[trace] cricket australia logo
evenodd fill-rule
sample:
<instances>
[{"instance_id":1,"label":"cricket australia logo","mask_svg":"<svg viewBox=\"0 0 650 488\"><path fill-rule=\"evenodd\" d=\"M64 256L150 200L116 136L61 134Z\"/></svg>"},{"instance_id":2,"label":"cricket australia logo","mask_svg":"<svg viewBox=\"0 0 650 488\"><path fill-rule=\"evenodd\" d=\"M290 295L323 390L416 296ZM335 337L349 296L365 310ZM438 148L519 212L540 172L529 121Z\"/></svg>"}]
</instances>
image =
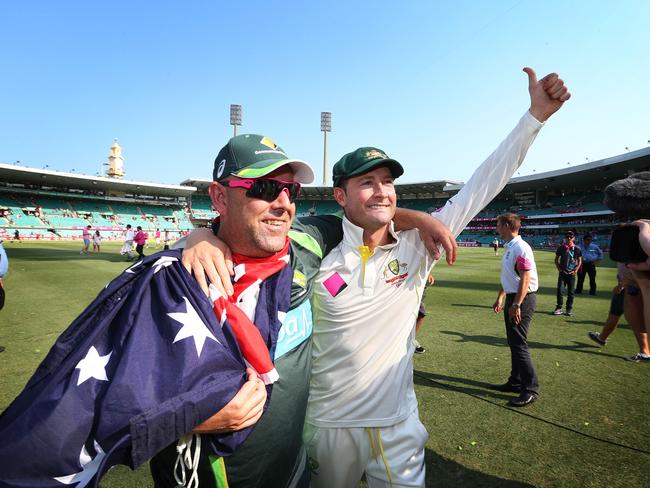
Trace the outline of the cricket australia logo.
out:
<instances>
[{"instance_id":1,"label":"cricket australia logo","mask_svg":"<svg viewBox=\"0 0 650 488\"><path fill-rule=\"evenodd\" d=\"M388 269L394 274L392 275L397 275L399 272L399 262L396 258L388 263Z\"/></svg>"},{"instance_id":2,"label":"cricket australia logo","mask_svg":"<svg viewBox=\"0 0 650 488\"><path fill-rule=\"evenodd\" d=\"M394 259L388 263L383 272L383 275L385 279L385 283L391 285L398 287L405 281L408 275L407 267L407 263L400 263L398 259Z\"/></svg>"}]
</instances>

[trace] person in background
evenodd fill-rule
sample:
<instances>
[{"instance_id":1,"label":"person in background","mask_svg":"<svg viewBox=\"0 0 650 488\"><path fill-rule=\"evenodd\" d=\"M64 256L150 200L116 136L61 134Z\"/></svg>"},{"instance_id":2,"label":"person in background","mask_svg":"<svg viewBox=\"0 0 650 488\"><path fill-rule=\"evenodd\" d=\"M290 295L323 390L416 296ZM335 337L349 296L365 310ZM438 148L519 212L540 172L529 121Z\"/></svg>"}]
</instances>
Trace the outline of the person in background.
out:
<instances>
[{"instance_id":1,"label":"person in background","mask_svg":"<svg viewBox=\"0 0 650 488\"><path fill-rule=\"evenodd\" d=\"M621 280L619 278L619 284L613 288L613 293L610 305L609 313L601 332L589 331L587 336L593 341L603 347L607 344L608 337L614 332L618 325L621 315L625 314L626 319L633 331L639 347L639 352L631 357L627 357L624 359L634 362L650 362L650 351L648 343L648 337L643 322L643 301L638 288L631 283L626 287L621 284ZM625 274L628 280L630 276Z\"/></svg>"},{"instance_id":2,"label":"person in background","mask_svg":"<svg viewBox=\"0 0 650 488\"><path fill-rule=\"evenodd\" d=\"M581 249L574 245L575 235L573 231L567 231L565 234L565 242L556 249L555 265L558 270L558 277L556 293L557 297L557 303L553 315L562 315L563 297L562 289L565 285L567 289L567 299L565 316L572 316L572 311L574 299L575 279L582 262Z\"/></svg>"},{"instance_id":3,"label":"person in background","mask_svg":"<svg viewBox=\"0 0 650 488\"><path fill-rule=\"evenodd\" d=\"M605 188L605 205L627 221L633 218L642 218L637 220L631 224L639 227L639 245L646 255L650 256L650 219L650 197L650 171L645 171L632 174L626 178L615 181ZM626 318L634 330L634 323L627 314L632 313L638 321L640 329L647 335L650 331L650 258L643 262L637 263L618 263L618 272L621 282L626 288L627 292L624 306ZM627 358L629 361L640 363L650 363L650 356L647 349ZM632 287L640 292L635 296L629 294Z\"/></svg>"},{"instance_id":4,"label":"person in background","mask_svg":"<svg viewBox=\"0 0 650 488\"><path fill-rule=\"evenodd\" d=\"M102 239L99 230L96 230L94 235L93 236L93 252L99 253L100 251L101 241Z\"/></svg>"},{"instance_id":5,"label":"person in background","mask_svg":"<svg viewBox=\"0 0 650 488\"><path fill-rule=\"evenodd\" d=\"M422 325L427 314L425 305L424 301L426 294L426 287L423 292L422 297L420 304L416 321L416 336L419 331ZM414 343L415 347L414 353L419 354L423 354L427 351L420 343L417 339L414 339ZM435 282L435 279L432 274L429 274L427 281L427 287L433 286Z\"/></svg>"},{"instance_id":6,"label":"person in background","mask_svg":"<svg viewBox=\"0 0 650 488\"><path fill-rule=\"evenodd\" d=\"M141 226L137 226L137 231L134 237L134 241L136 245L136 252L139 258L141 259L145 257L144 252L144 246L146 243L147 238L145 232L143 231Z\"/></svg>"},{"instance_id":7,"label":"person in background","mask_svg":"<svg viewBox=\"0 0 650 488\"><path fill-rule=\"evenodd\" d=\"M528 335L536 304L536 294L539 284L534 255L530 245L523 240L519 234L521 223L520 217L510 212L497 217L496 230L505 241L500 280L501 288L492 308L496 314L503 310L508 345L511 351L511 372L507 383L493 387L498 391L519 393L518 397L511 400L509 405L519 407L526 406L536 401L539 395L539 384L537 374L528 347Z\"/></svg>"},{"instance_id":8,"label":"person in background","mask_svg":"<svg viewBox=\"0 0 650 488\"><path fill-rule=\"evenodd\" d=\"M0 242L0 310L4 307L5 299L5 291L4 278L8 270L8 259L5 251L1 241ZM0 345L0 352L4 352L5 347Z\"/></svg>"},{"instance_id":9,"label":"person in background","mask_svg":"<svg viewBox=\"0 0 650 488\"><path fill-rule=\"evenodd\" d=\"M583 243L580 247L582 254L582 265L577 274L577 282L575 290L575 294L581 294L586 275L589 275L589 295L596 295L597 286L596 283L596 267L598 263L603 257L603 253L599 246L593 243L593 239L591 234L586 234L583 238Z\"/></svg>"},{"instance_id":10,"label":"person in background","mask_svg":"<svg viewBox=\"0 0 650 488\"><path fill-rule=\"evenodd\" d=\"M82 249L80 253L81 254L83 255L88 253L88 251L91 239L91 235L90 228L91 230L91 225L86 225L88 226L84 227L82 233L83 245Z\"/></svg>"},{"instance_id":11,"label":"person in background","mask_svg":"<svg viewBox=\"0 0 650 488\"><path fill-rule=\"evenodd\" d=\"M161 238L161 233L159 228L156 228L155 233L155 247L156 249L160 247L162 247Z\"/></svg>"},{"instance_id":12,"label":"person in background","mask_svg":"<svg viewBox=\"0 0 650 488\"><path fill-rule=\"evenodd\" d=\"M133 256L132 257L132 252L134 237L134 232L132 228L131 224L127 224L126 229L124 233L124 243L121 249L120 254L127 254L127 261L131 261Z\"/></svg>"}]
</instances>

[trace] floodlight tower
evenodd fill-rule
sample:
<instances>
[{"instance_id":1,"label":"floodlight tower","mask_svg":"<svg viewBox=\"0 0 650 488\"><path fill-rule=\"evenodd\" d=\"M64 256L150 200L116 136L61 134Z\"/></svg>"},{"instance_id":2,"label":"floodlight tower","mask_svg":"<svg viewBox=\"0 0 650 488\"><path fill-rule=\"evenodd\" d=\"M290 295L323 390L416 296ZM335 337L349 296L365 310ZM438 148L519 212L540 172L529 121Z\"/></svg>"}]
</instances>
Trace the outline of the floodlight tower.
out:
<instances>
[{"instance_id":1,"label":"floodlight tower","mask_svg":"<svg viewBox=\"0 0 650 488\"><path fill-rule=\"evenodd\" d=\"M242 106L237 104L230 104L230 123L233 127L233 136L237 136L237 127L242 125Z\"/></svg>"},{"instance_id":2,"label":"floodlight tower","mask_svg":"<svg viewBox=\"0 0 650 488\"><path fill-rule=\"evenodd\" d=\"M321 112L321 130L324 135L324 149L323 172L323 185L327 187L327 177L328 173L327 162L327 136L328 132L331 132L331 112Z\"/></svg>"}]
</instances>

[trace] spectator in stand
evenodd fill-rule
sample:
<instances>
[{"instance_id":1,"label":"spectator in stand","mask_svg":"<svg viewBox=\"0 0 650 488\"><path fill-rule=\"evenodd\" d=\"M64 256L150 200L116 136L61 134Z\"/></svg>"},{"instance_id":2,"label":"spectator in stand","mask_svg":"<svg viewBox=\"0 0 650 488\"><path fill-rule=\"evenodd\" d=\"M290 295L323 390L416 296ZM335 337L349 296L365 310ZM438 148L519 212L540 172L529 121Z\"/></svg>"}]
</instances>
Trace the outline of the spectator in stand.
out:
<instances>
[{"instance_id":1,"label":"spectator in stand","mask_svg":"<svg viewBox=\"0 0 650 488\"><path fill-rule=\"evenodd\" d=\"M97 253L99 253L100 252L101 240L102 239L99 230L96 230L94 235L93 236L93 251Z\"/></svg>"},{"instance_id":2,"label":"spectator in stand","mask_svg":"<svg viewBox=\"0 0 650 488\"><path fill-rule=\"evenodd\" d=\"M88 226L84 227L82 232L83 246L81 251L80 254L83 255L87 254L88 252L89 247L91 238L91 232L90 234L91 225L86 225Z\"/></svg>"},{"instance_id":3,"label":"spectator in stand","mask_svg":"<svg viewBox=\"0 0 650 488\"><path fill-rule=\"evenodd\" d=\"M137 231L134 238L134 241L136 245L136 251L140 259L145 257L143 250L147 239L146 235L143 231L141 226L137 226Z\"/></svg>"},{"instance_id":4,"label":"spectator in stand","mask_svg":"<svg viewBox=\"0 0 650 488\"><path fill-rule=\"evenodd\" d=\"M565 242L556 249L555 264L558 270L557 293L557 302L555 311L552 313L555 315L562 315L563 297L562 287L566 285L567 291L567 299L565 315L571 316L572 312L574 297L575 279L582 262L581 250L574 243L575 235L573 231L567 231L565 235Z\"/></svg>"},{"instance_id":5,"label":"spectator in stand","mask_svg":"<svg viewBox=\"0 0 650 488\"><path fill-rule=\"evenodd\" d=\"M582 293L584 281L587 274L589 275L589 295L596 295L596 291L597 287L596 282L596 265L603 257L603 253L599 246L592 242L593 240L591 234L585 234L583 240L583 244L580 248L582 253L582 265L577 274L577 282L575 292L575 294L580 294Z\"/></svg>"}]
</instances>

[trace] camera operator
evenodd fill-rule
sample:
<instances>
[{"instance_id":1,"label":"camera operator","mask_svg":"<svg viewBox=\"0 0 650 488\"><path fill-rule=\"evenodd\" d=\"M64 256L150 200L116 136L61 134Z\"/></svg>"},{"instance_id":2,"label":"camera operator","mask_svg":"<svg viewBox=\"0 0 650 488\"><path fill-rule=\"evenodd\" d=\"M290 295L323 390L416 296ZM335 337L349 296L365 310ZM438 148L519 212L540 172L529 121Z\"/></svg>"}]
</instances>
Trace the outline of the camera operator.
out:
<instances>
[{"instance_id":1,"label":"camera operator","mask_svg":"<svg viewBox=\"0 0 650 488\"><path fill-rule=\"evenodd\" d=\"M623 250L633 254L633 249L640 247L646 254L646 261L634 262L619 259L618 270L622 285L626 287L626 293L624 305L625 317L639 339L639 334L647 336L650 329L650 257L650 223L650 202L650 171L633 174L626 178L613 182L605 188L605 204L612 210L622 216L630 218L638 217L642 219L631 223L639 228L638 242L628 242ZM642 351L628 359L632 361L650 363L650 355ZM610 251L610 255L615 255L617 250L613 245Z\"/></svg>"}]
</instances>

